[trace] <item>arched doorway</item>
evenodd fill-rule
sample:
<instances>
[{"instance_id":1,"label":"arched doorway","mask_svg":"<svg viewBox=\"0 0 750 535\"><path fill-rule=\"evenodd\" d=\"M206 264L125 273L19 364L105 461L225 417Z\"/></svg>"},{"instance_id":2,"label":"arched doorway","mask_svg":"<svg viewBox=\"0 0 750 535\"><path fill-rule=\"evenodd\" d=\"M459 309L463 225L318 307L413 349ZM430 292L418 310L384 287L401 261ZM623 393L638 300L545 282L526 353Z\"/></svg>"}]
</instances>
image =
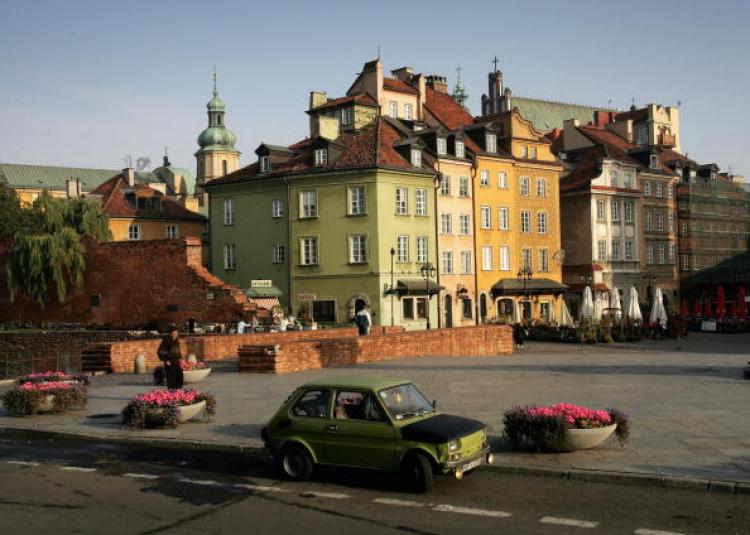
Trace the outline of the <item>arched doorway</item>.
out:
<instances>
[{"instance_id":1,"label":"arched doorway","mask_svg":"<svg viewBox=\"0 0 750 535\"><path fill-rule=\"evenodd\" d=\"M453 318L452 299L450 295L446 294L444 298L444 308L445 320L444 324L447 329L453 327Z\"/></svg>"},{"instance_id":2,"label":"arched doorway","mask_svg":"<svg viewBox=\"0 0 750 535\"><path fill-rule=\"evenodd\" d=\"M479 312L480 316L478 319L480 323L485 323L487 318L487 298L486 294L480 294L480 301Z\"/></svg>"},{"instance_id":3,"label":"arched doorway","mask_svg":"<svg viewBox=\"0 0 750 535\"><path fill-rule=\"evenodd\" d=\"M370 301L368 297L364 295L359 294L351 297L348 301L347 306L349 314L349 320L352 321L355 317L358 312L363 309L366 305L370 305Z\"/></svg>"}]
</instances>

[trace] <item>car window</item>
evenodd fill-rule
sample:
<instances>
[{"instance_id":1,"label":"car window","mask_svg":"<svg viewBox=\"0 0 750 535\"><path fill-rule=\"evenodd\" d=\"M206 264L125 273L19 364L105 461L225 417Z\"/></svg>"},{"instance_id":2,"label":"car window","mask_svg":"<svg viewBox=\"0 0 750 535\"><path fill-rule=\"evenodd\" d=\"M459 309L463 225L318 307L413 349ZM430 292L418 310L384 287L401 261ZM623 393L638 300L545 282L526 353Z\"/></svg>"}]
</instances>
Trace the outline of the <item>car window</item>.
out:
<instances>
[{"instance_id":1,"label":"car window","mask_svg":"<svg viewBox=\"0 0 750 535\"><path fill-rule=\"evenodd\" d=\"M302 395L292 408L292 414L295 416L324 418L327 416L330 392L326 390L311 390Z\"/></svg>"},{"instance_id":2,"label":"car window","mask_svg":"<svg viewBox=\"0 0 750 535\"><path fill-rule=\"evenodd\" d=\"M413 384L402 385L382 390L379 395L384 404L393 417L397 420L418 416L434 411L432 406Z\"/></svg>"},{"instance_id":3,"label":"car window","mask_svg":"<svg viewBox=\"0 0 750 535\"><path fill-rule=\"evenodd\" d=\"M355 420L375 422L385 422L386 419L382 409L377 401L371 393L358 391L339 391L336 397L334 407L334 418L341 420Z\"/></svg>"}]
</instances>

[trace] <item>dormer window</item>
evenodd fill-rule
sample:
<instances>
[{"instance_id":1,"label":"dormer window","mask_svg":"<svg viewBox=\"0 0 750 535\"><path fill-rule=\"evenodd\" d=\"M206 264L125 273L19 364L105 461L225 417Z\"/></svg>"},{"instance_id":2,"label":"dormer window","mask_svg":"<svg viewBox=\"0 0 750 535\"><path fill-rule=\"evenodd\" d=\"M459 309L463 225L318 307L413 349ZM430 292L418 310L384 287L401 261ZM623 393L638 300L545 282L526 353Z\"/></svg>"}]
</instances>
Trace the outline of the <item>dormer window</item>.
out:
<instances>
[{"instance_id":1,"label":"dormer window","mask_svg":"<svg viewBox=\"0 0 750 535\"><path fill-rule=\"evenodd\" d=\"M486 151L493 153L497 152L497 138L495 134L489 133L486 136Z\"/></svg>"},{"instance_id":2,"label":"dormer window","mask_svg":"<svg viewBox=\"0 0 750 535\"><path fill-rule=\"evenodd\" d=\"M314 150L314 166L323 166L327 165L328 161L328 149L324 148Z\"/></svg>"},{"instance_id":3,"label":"dormer window","mask_svg":"<svg viewBox=\"0 0 750 535\"><path fill-rule=\"evenodd\" d=\"M348 108L347 109L343 109L341 112L341 124L344 125L351 125L353 122L353 110Z\"/></svg>"},{"instance_id":4,"label":"dormer window","mask_svg":"<svg viewBox=\"0 0 750 535\"><path fill-rule=\"evenodd\" d=\"M658 154L654 153L653 153L651 154L650 155L650 168L653 169L657 169L659 166L659 161Z\"/></svg>"},{"instance_id":5,"label":"dormer window","mask_svg":"<svg viewBox=\"0 0 750 535\"><path fill-rule=\"evenodd\" d=\"M270 161L270 157L268 156L261 156L259 161L260 165L260 172L262 173L266 173L270 171L271 166Z\"/></svg>"},{"instance_id":6,"label":"dormer window","mask_svg":"<svg viewBox=\"0 0 750 535\"><path fill-rule=\"evenodd\" d=\"M439 155L443 155L447 154L447 143L445 138L438 137L437 140L437 154Z\"/></svg>"},{"instance_id":7,"label":"dormer window","mask_svg":"<svg viewBox=\"0 0 750 535\"><path fill-rule=\"evenodd\" d=\"M413 167L421 167L422 160L421 157L421 150L419 149L413 149L415 148L411 149L411 163Z\"/></svg>"},{"instance_id":8,"label":"dormer window","mask_svg":"<svg viewBox=\"0 0 750 535\"><path fill-rule=\"evenodd\" d=\"M395 101L390 101L389 104L388 113L390 117L397 118L398 116L398 103Z\"/></svg>"},{"instance_id":9,"label":"dormer window","mask_svg":"<svg viewBox=\"0 0 750 535\"><path fill-rule=\"evenodd\" d=\"M409 103L408 103L404 105L404 117L402 117L406 120L413 120L413 105Z\"/></svg>"},{"instance_id":10,"label":"dormer window","mask_svg":"<svg viewBox=\"0 0 750 535\"><path fill-rule=\"evenodd\" d=\"M458 158L464 158L465 156L465 149L464 142L456 140L455 145L455 156Z\"/></svg>"}]
</instances>

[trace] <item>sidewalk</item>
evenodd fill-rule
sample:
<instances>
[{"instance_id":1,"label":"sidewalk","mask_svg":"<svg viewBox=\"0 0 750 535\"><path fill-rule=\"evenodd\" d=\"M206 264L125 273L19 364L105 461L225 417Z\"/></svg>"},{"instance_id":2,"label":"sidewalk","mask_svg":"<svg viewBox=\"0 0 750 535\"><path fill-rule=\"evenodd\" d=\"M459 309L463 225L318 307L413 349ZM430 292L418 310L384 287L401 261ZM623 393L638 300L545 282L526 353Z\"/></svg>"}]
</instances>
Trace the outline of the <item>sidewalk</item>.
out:
<instances>
[{"instance_id":1,"label":"sidewalk","mask_svg":"<svg viewBox=\"0 0 750 535\"><path fill-rule=\"evenodd\" d=\"M472 417L487 422L497 454L495 463L499 469L508 470L585 474L590 473L652 478L690 478L694 483L711 480L750 483L750 382L742 380L742 369L749 359L750 335L693 334L680 344L674 341L645 342L639 345L588 346L528 343L526 350L512 356L465 358L435 357L386 362L281 375L237 374L234 362L217 363L212 374L196 387L214 392L219 408L213 422L184 424L173 430L130 431L120 426L119 413L130 397L151 388L150 376L114 375L92 378L87 411L28 418L12 417L0 410L0 428L61 433L96 440L129 440L176 446L256 451L263 445L258 435L261 427L298 384L325 376L345 376L355 374L376 374L412 379L429 399L437 399L440 411ZM611 442L592 450L565 454L532 454L509 452L502 436L502 412L513 405L554 403L563 401L595 407L616 406L631 414L631 441L623 447Z\"/></svg>"}]
</instances>

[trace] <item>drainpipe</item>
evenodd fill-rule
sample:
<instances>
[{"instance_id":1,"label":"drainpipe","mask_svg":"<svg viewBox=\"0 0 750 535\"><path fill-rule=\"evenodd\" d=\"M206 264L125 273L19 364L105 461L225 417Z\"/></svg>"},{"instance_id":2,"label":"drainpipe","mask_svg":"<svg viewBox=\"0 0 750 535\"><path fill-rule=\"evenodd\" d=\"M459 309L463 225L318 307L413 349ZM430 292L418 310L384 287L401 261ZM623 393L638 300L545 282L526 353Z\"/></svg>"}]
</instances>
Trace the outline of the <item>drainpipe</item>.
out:
<instances>
[{"instance_id":1,"label":"drainpipe","mask_svg":"<svg viewBox=\"0 0 750 535\"><path fill-rule=\"evenodd\" d=\"M438 192L440 179L439 162L437 162L438 172L433 182L434 203L435 235L436 238L435 243L436 249L435 270L438 287L440 284L440 268L441 252L439 248L439 230L438 197ZM441 305L442 295L438 289L437 296L437 327L438 329L442 327L442 309ZM430 297L428 289L427 299L428 307L430 306Z\"/></svg>"},{"instance_id":2,"label":"drainpipe","mask_svg":"<svg viewBox=\"0 0 750 535\"><path fill-rule=\"evenodd\" d=\"M474 289L475 317L475 325L481 324L480 315L481 310L479 300L479 287L478 282L479 260L479 254L477 232L476 203L476 195L475 180L477 169L476 160L472 165L470 175L471 180L470 183L472 198L472 220L474 247L474 262L475 266L474 275L475 291Z\"/></svg>"},{"instance_id":3,"label":"drainpipe","mask_svg":"<svg viewBox=\"0 0 750 535\"><path fill-rule=\"evenodd\" d=\"M293 305L292 280L292 268L291 229L292 222L291 203L291 190L287 175L283 175L282 179L286 186L287 194L287 253L286 260L288 267L289 311L292 314L294 314ZM299 310L297 310L297 316L299 316Z\"/></svg>"}]
</instances>

